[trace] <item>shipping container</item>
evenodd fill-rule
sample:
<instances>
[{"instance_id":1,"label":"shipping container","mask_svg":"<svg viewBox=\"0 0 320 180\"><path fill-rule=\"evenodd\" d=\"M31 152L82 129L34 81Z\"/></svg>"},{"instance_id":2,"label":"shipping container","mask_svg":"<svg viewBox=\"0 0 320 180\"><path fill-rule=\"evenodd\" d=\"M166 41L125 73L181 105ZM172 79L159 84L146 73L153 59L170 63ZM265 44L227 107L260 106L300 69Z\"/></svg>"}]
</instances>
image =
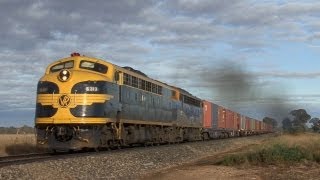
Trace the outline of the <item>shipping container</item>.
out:
<instances>
[{"instance_id":1,"label":"shipping container","mask_svg":"<svg viewBox=\"0 0 320 180\"><path fill-rule=\"evenodd\" d=\"M229 129L234 129L234 112L228 109L226 109L226 128Z\"/></svg>"},{"instance_id":2,"label":"shipping container","mask_svg":"<svg viewBox=\"0 0 320 180\"><path fill-rule=\"evenodd\" d=\"M218 108L218 128L221 129L225 129L226 127L226 109L220 106Z\"/></svg>"},{"instance_id":3,"label":"shipping container","mask_svg":"<svg viewBox=\"0 0 320 180\"><path fill-rule=\"evenodd\" d=\"M234 129L239 130L240 130L241 116L240 114L235 112L235 120Z\"/></svg>"},{"instance_id":4,"label":"shipping container","mask_svg":"<svg viewBox=\"0 0 320 180\"><path fill-rule=\"evenodd\" d=\"M262 124L262 129L263 131L267 129L266 126L266 125L263 121Z\"/></svg>"},{"instance_id":5,"label":"shipping container","mask_svg":"<svg viewBox=\"0 0 320 180\"><path fill-rule=\"evenodd\" d=\"M203 105L204 105L203 109L204 109L203 115L204 115L203 123L205 128L210 128L217 129L218 127L218 112L219 106L215 104L208 101L203 101Z\"/></svg>"},{"instance_id":6,"label":"shipping container","mask_svg":"<svg viewBox=\"0 0 320 180\"><path fill-rule=\"evenodd\" d=\"M259 129L259 121L258 120L254 120L255 122L255 130L258 131Z\"/></svg>"},{"instance_id":7,"label":"shipping container","mask_svg":"<svg viewBox=\"0 0 320 180\"><path fill-rule=\"evenodd\" d=\"M246 119L244 115L241 115L241 130L245 130L246 128Z\"/></svg>"},{"instance_id":8,"label":"shipping container","mask_svg":"<svg viewBox=\"0 0 320 180\"><path fill-rule=\"evenodd\" d=\"M258 130L260 130L261 132L262 128L262 123L263 122L259 121L259 126Z\"/></svg>"},{"instance_id":9,"label":"shipping container","mask_svg":"<svg viewBox=\"0 0 320 180\"><path fill-rule=\"evenodd\" d=\"M250 118L249 117L245 117L246 121L246 130L251 130L251 125Z\"/></svg>"},{"instance_id":10,"label":"shipping container","mask_svg":"<svg viewBox=\"0 0 320 180\"><path fill-rule=\"evenodd\" d=\"M203 101L203 127L207 128L211 128L212 126L212 103L211 103L207 101Z\"/></svg>"},{"instance_id":11,"label":"shipping container","mask_svg":"<svg viewBox=\"0 0 320 180\"><path fill-rule=\"evenodd\" d=\"M250 117L251 126L251 130L255 130L256 129L255 126L256 128L255 124L255 120L251 118Z\"/></svg>"},{"instance_id":12,"label":"shipping container","mask_svg":"<svg viewBox=\"0 0 320 180\"><path fill-rule=\"evenodd\" d=\"M255 119L244 116L238 113L208 101L203 101L203 119L202 123L204 128L222 129L237 130L242 130L263 131L270 131L271 127L263 122Z\"/></svg>"},{"instance_id":13,"label":"shipping container","mask_svg":"<svg viewBox=\"0 0 320 180\"><path fill-rule=\"evenodd\" d=\"M219 112L219 106L216 104L212 103L212 128L217 129L218 129L218 119L219 115L218 110Z\"/></svg>"}]
</instances>

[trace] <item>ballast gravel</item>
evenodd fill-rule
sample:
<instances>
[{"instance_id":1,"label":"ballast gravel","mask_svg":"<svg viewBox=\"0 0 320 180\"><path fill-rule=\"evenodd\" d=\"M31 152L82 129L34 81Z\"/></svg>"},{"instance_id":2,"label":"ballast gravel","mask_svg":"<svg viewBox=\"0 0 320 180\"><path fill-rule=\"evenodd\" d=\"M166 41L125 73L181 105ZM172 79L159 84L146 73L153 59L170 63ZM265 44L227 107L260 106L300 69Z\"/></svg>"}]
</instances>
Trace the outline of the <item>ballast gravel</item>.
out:
<instances>
[{"instance_id":1,"label":"ballast gravel","mask_svg":"<svg viewBox=\"0 0 320 180\"><path fill-rule=\"evenodd\" d=\"M83 155L79 154L79 156L70 158L51 160L47 160L40 162L36 162L25 164L8 166L0 168L0 179L60 179L138 179L148 174L197 160L216 153L240 146L250 145L268 138L268 134L261 136L256 136L239 138L205 141L168 145L132 148L94 153L91 155Z\"/></svg>"}]
</instances>

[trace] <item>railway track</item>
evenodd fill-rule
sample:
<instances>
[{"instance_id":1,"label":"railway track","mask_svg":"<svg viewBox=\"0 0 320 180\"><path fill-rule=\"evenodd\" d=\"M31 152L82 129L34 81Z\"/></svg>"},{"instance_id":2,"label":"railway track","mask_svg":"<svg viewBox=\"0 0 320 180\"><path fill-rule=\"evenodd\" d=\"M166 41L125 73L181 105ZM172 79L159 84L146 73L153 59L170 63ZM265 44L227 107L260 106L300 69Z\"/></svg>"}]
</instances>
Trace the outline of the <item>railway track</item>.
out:
<instances>
[{"instance_id":1,"label":"railway track","mask_svg":"<svg viewBox=\"0 0 320 180\"><path fill-rule=\"evenodd\" d=\"M69 152L49 153L36 153L28 154L16 155L4 156L0 157L0 168L5 166L16 165L25 164L35 162L51 160L57 160L62 159L71 158L79 156L88 156L92 155L96 153L102 153L107 151L95 152L81 151L77 151L75 152Z\"/></svg>"},{"instance_id":2,"label":"railway track","mask_svg":"<svg viewBox=\"0 0 320 180\"><path fill-rule=\"evenodd\" d=\"M100 153L109 153L109 150L105 150L103 151L80 151L66 152L62 152L48 153L50 152L44 153L36 153L17 155L1 156L0 159L0 168L5 166L16 165L26 164L29 163L42 161L53 160L65 159L70 158L81 156L89 156Z\"/></svg>"},{"instance_id":3,"label":"railway track","mask_svg":"<svg viewBox=\"0 0 320 180\"><path fill-rule=\"evenodd\" d=\"M41 160L48 160L56 157L57 156L50 153L33 153L31 154L16 155L4 156L0 157L0 167L12 165L22 164L34 162Z\"/></svg>"},{"instance_id":4,"label":"railway track","mask_svg":"<svg viewBox=\"0 0 320 180\"><path fill-rule=\"evenodd\" d=\"M147 146L127 146L125 147L117 148L98 151L80 151L52 153L46 152L48 153L38 153L24 154L18 155L0 156L0 168L3 167L13 165L18 165L30 163L35 162L51 160L56 160L70 158L80 156L90 156L96 154L106 153L107 154L121 149L121 151L129 151L133 149L145 148ZM170 145L168 144L163 144L163 146ZM192 142L187 142L190 143L194 143Z\"/></svg>"}]
</instances>

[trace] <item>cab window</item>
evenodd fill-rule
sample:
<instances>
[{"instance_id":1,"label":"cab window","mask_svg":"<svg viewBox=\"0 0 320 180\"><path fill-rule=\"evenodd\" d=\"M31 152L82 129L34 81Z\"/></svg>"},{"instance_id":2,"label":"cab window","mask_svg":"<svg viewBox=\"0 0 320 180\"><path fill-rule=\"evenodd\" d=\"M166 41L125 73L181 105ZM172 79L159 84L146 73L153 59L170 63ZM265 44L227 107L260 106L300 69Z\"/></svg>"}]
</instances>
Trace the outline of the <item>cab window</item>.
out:
<instances>
[{"instance_id":1,"label":"cab window","mask_svg":"<svg viewBox=\"0 0 320 180\"><path fill-rule=\"evenodd\" d=\"M63 69L69 69L73 68L74 64L74 63L73 59L72 61L63 62L55 65L50 68L50 72L55 72L59 71Z\"/></svg>"},{"instance_id":2,"label":"cab window","mask_svg":"<svg viewBox=\"0 0 320 180\"><path fill-rule=\"evenodd\" d=\"M80 66L80 68L94 71L101 73L105 73L103 74L107 73L108 67L102 64L88 61L81 61Z\"/></svg>"}]
</instances>

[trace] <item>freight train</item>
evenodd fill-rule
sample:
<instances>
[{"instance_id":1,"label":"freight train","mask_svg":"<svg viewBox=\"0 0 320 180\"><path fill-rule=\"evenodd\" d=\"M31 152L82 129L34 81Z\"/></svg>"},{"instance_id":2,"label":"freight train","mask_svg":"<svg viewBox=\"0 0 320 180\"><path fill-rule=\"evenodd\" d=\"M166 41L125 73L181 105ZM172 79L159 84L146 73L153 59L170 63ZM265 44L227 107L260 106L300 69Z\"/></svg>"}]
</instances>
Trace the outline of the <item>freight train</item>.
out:
<instances>
[{"instance_id":1,"label":"freight train","mask_svg":"<svg viewBox=\"0 0 320 180\"><path fill-rule=\"evenodd\" d=\"M229 109L199 98L180 88L152 79L142 72L129 67L121 67L100 59L85 56L73 52L70 57L58 60L49 65L37 85L37 96L35 116L35 125L38 145L46 145L52 150L77 150L85 148L111 148L141 144L151 144L174 143L186 141L191 141L266 133L272 130L271 126L259 121L240 114Z\"/></svg>"}]
</instances>

